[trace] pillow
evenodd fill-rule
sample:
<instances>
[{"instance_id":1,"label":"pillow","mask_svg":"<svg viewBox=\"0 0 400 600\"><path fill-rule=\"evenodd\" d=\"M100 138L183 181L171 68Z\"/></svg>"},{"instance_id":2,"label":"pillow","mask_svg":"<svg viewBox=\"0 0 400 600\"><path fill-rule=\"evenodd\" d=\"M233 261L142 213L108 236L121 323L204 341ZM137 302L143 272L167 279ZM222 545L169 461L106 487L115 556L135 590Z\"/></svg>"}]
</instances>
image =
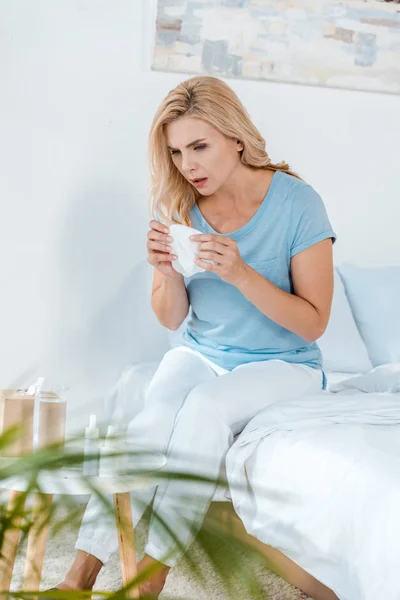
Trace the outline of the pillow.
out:
<instances>
[{"instance_id":1,"label":"pillow","mask_svg":"<svg viewBox=\"0 0 400 600\"><path fill-rule=\"evenodd\" d=\"M400 393L400 363L394 364L385 364L374 368L370 373L352 376L349 378L330 386L330 391L339 393L343 391L355 390L367 393Z\"/></svg>"},{"instance_id":2,"label":"pillow","mask_svg":"<svg viewBox=\"0 0 400 600\"><path fill-rule=\"evenodd\" d=\"M400 266L367 268L346 264L339 268L357 325L366 345L371 360L374 366L390 363L400 362L400 320L399 316L400 296Z\"/></svg>"},{"instance_id":3,"label":"pillow","mask_svg":"<svg viewBox=\"0 0 400 600\"><path fill-rule=\"evenodd\" d=\"M144 407L146 395L151 381L156 372L159 365L159 361L147 361L134 363L127 365L122 371L114 389L112 394L107 397L104 403L103 420L108 424L117 425L121 431L125 431L129 423Z\"/></svg>"},{"instance_id":4,"label":"pillow","mask_svg":"<svg viewBox=\"0 0 400 600\"><path fill-rule=\"evenodd\" d=\"M372 369L372 365L368 355L367 349L358 330L348 301L343 283L337 270L335 268L334 277L334 292L330 319L326 330L322 337L317 342L323 357L323 367L326 372L363 373Z\"/></svg>"}]
</instances>

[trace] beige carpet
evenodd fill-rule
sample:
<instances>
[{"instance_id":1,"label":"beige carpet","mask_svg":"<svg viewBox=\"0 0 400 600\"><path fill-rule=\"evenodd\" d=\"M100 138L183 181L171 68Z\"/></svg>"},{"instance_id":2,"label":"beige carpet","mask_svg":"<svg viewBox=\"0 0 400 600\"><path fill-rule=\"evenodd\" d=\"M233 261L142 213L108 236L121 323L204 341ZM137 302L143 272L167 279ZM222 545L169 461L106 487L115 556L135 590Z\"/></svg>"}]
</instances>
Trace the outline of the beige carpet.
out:
<instances>
[{"instance_id":1,"label":"beige carpet","mask_svg":"<svg viewBox=\"0 0 400 600\"><path fill-rule=\"evenodd\" d=\"M193 544L189 554L200 564L208 582L206 586L198 582L190 572L184 560L171 571L164 591L160 598L176 598L187 600L248 600L249 594L241 588L240 577L235 583L235 591L234 595L228 593L218 578L215 568L207 560L198 545ZM77 536L77 530L69 526L61 532L54 534L54 529L50 530L46 549L45 560L42 576L41 590L47 589L54 586L63 579L75 556L74 544ZM262 584L263 591L262 595L252 595L251 599L280 600L302 600L307 598L296 588L288 584L283 580L259 565L254 567L254 575ZM115 553L99 574L94 590L109 591L117 591L122 584L118 553ZM14 569L11 591L21 590L26 543L20 545ZM136 531L136 535L138 552L140 557L143 551L147 527L145 518ZM79 514L83 514L86 505L79 505Z\"/></svg>"}]
</instances>

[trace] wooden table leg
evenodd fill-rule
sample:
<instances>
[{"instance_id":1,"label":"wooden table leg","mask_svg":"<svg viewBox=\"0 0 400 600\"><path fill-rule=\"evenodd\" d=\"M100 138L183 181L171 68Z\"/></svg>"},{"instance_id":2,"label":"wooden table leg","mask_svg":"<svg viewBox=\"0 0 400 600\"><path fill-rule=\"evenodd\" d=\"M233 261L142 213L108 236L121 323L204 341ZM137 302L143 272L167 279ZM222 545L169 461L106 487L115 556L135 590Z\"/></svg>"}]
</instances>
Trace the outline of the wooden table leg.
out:
<instances>
[{"instance_id":1,"label":"wooden table leg","mask_svg":"<svg viewBox=\"0 0 400 600\"><path fill-rule=\"evenodd\" d=\"M32 510L32 525L29 532L24 572L23 586L23 590L28 591L34 591L39 590L49 527L49 523L43 525L48 516L48 511L53 499L53 494L36 494L35 501Z\"/></svg>"},{"instance_id":2,"label":"wooden table leg","mask_svg":"<svg viewBox=\"0 0 400 600\"><path fill-rule=\"evenodd\" d=\"M5 533L1 549L0 566L0 590L9 592L20 535L20 527L22 519L22 514L14 519L15 528L9 528ZM19 500L21 503L21 513L24 508L25 502L23 499L22 503L20 498L25 496L23 492L15 491L10 491L7 509L8 512L12 512L15 508ZM0 597L5 597L2 593Z\"/></svg>"},{"instance_id":3,"label":"wooden table leg","mask_svg":"<svg viewBox=\"0 0 400 600\"><path fill-rule=\"evenodd\" d=\"M135 545L134 530L132 520L130 493L124 493L114 494L114 505L116 513L116 520L118 536L122 576L123 584L125 585L137 576L136 550ZM131 598L139 598L139 589L136 587L130 589L128 595Z\"/></svg>"}]
</instances>

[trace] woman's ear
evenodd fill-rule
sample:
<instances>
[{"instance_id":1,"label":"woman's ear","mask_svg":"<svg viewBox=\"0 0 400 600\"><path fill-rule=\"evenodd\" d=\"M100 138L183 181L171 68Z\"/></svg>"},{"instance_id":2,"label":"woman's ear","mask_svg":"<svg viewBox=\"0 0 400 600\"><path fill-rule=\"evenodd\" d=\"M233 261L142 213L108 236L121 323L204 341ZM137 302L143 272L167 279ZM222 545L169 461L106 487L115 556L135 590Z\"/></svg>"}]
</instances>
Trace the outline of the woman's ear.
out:
<instances>
[{"instance_id":1,"label":"woman's ear","mask_svg":"<svg viewBox=\"0 0 400 600\"><path fill-rule=\"evenodd\" d=\"M244 144L239 140L237 140L237 151L239 152L244 150Z\"/></svg>"}]
</instances>

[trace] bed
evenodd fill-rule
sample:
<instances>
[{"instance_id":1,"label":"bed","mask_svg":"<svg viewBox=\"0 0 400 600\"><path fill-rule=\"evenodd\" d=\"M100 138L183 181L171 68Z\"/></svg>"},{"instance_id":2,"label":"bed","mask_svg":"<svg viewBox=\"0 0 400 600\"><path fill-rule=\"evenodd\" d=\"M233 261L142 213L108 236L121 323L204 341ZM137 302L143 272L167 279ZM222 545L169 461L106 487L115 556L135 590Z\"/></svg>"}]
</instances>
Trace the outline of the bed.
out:
<instances>
[{"instance_id":1,"label":"bed","mask_svg":"<svg viewBox=\"0 0 400 600\"><path fill-rule=\"evenodd\" d=\"M308 573L335 593L340 600L398 600L400 596L400 580L398 576L400 543L400 363L378 367L363 375L331 374L328 378L330 386L328 390L314 396L271 406L257 415L244 430L229 452L227 458L227 473L233 505L247 532L262 542L277 549Z\"/></svg>"},{"instance_id":2,"label":"bed","mask_svg":"<svg viewBox=\"0 0 400 600\"><path fill-rule=\"evenodd\" d=\"M316 600L400 600L400 588L397 578L400 543L400 380L398 371L400 360L400 320L398 316L398 298L400 294L400 268L365 269L349 265L335 270L335 289L329 325L319 343L330 388L304 405L295 401L256 416L238 438L227 456L227 472L232 489L218 490L210 509L226 516L238 533L263 551L272 569ZM93 404L82 405L81 399L88 386L72 386L75 396L69 403L69 428L80 425L94 410L104 425L113 422L122 428L141 410L149 383L165 351L175 344L180 332L168 332L158 324L149 307L152 271L144 265L131 282L132 294L125 309L132 322L126 332L126 349L117 356L121 338L109 353L113 358L113 372L120 372L101 410ZM326 417L317 410L327 405L327 398L337 410ZM249 486L250 494L246 497L235 491L244 483ZM300 419L305 414L311 417L307 423Z\"/></svg>"}]
</instances>

